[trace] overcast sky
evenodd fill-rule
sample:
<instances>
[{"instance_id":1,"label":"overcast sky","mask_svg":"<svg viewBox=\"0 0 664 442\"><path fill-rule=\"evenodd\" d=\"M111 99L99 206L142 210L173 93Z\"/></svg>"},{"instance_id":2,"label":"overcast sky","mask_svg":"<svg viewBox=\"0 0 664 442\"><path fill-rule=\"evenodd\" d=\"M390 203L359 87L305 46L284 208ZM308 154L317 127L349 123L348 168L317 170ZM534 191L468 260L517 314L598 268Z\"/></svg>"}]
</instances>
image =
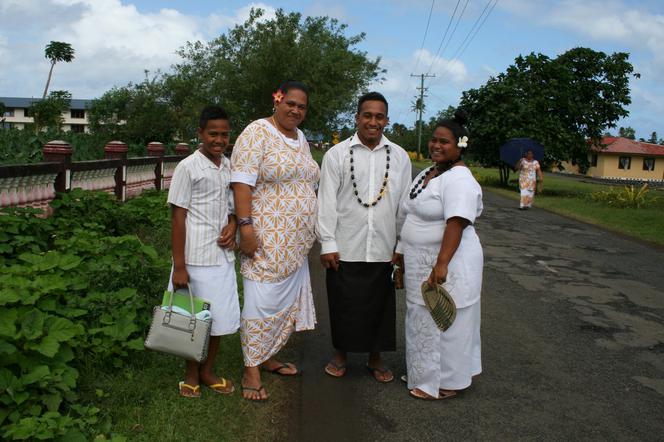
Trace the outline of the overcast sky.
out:
<instances>
[{"instance_id":1,"label":"overcast sky","mask_svg":"<svg viewBox=\"0 0 664 442\"><path fill-rule=\"evenodd\" d=\"M237 0L211 1L48 0L0 0L0 96L41 97L50 64L43 56L44 46L51 40L70 42L76 51L74 63L56 65L50 89L70 90L76 98L96 98L113 86L142 81L146 71L167 71L179 58L174 52L187 41L210 40L246 19L252 6L264 8L271 15L277 7L310 15L329 15L349 24L349 34L366 33L366 39L359 47L373 57L382 56L382 66L387 69L386 81L373 87L388 97L392 122L412 123L416 117L410 109L419 82L411 74L429 73L437 77L428 79L427 112L431 115L451 104L456 105L463 90L482 85L489 77L505 70L519 54L538 52L554 57L570 48L582 46L606 52L627 51L641 78L631 80L632 98L630 116L618 124L635 127L638 136L647 138L653 130L664 138L664 2L656 0L633 1L629 0L498 0L494 8L495 0L384 0L291 1L252 3ZM452 17L452 23L445 41L440 43Z\"/></svg>"}]
</instances>

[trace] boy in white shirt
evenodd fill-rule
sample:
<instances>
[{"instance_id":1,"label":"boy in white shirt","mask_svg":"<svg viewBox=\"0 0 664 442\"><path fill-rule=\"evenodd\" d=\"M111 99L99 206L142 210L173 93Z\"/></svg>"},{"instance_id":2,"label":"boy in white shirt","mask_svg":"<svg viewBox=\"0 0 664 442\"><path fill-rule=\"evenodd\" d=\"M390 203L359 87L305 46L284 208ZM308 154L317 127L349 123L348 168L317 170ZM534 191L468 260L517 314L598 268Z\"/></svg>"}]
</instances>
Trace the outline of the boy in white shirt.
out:
<instances>
[{"instance_id":1,"label":"boy in white shirt","mask_svg":"<svg viewBox=\"0 0 664 442\"><path fill-rule=\"evenodd\" d=\"M168 290L190 287L193 295L209 300L212 322L207 360L200 364L194 361L187 361L185 379L179 383L179 394L186 397L200 397L200 382L219 394L230 394L235 390L231 381L217 376L214 372L214 362L218 351L221 335L234 334L239 328L240 311L234 263L236 224L230 187L230 162L223 154L229 143L230 125L227 113L220 107L208 106L201 112L198 133L201 144L199 149L178 164L173 175L167 200L172 209L172 243L173 267Z\"/></svg>"}]
</instances>

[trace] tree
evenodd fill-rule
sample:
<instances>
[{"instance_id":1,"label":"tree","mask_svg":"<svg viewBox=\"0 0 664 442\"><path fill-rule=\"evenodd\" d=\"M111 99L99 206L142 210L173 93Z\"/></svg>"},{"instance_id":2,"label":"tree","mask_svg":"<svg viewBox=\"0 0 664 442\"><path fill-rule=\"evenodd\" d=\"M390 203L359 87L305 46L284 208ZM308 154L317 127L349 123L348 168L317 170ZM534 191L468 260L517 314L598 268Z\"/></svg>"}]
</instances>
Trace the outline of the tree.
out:
<instances>
[{"instance_id":1,"label":"tree","mask_svg":"<svg viewBox=\"0 0 664 442\"><path fill-rule=\"evenodd\" d=\"M51 61L51 65L48 76L42 99L46 99L47 94L52 75L53 69L57 62L71 62L74 58L74 50L69 43L52 41L45 47L45 57Z\"/></svg>"},{"instance_id":2,"label":"tree","mask_svg":"<svg viewBox=\"0 0 664 442\"><path fill-rule=\"evenodd\" d=\"M47 98L33 102L30 107L29 112L33 117L36 133L45 128L59 131L64 120L63 113L67 111L70 107L71 97L71 93L67 91L56 90L51 92Z\"/></svg>"},{"instance_id":3,"label":"tree","mask_svg":"<svg viewBox=\"0 0 664 442\"><path fill-rule=\"evenodd\" d=\"M91 132L98 134L103 134L108 138L121 140L127 143L145 144L151 141L169 142L173 139L177 129L175 113L172 107L164 97L165 93L162 79L157 75L151 79L147 78L142 83L113 88L105 93L100 98L93 101L88 114Z\"/></svg>"},{"instance_id":4,"label":"tree","mask_svg":"<svg viewBox=\"0 0 664 442\"><path fill-rule=\"evenodd\" d=\"M629 127L620 127L619 130L619 137L622 137L634 140L636 139L635 132L634 128L627 126Z\"/></svg>"},{"instance_id":5,"label":"tree","mask_svg":"<svg viewBox=\"0 0 664 442\"><path fill-rule=\"evenodd\" d=\"M658 136L656 131L653 131L651 134L650 138L648 139L648 143L655 144L659 143L658 142Z\"/></svg>"},{"instance_id":6,"label":"tree","mask_svg":"<svg viewBox=\"0 0 664 442\"><path fill-rule=\"evenodd\" d=\"M252 120L269 115L273 109L271 95L282 81L293 79L299 80L310 86L309 107L303 127L315 132L328 133L334 128L350 122L357 96L384 72L379 66L381 58L369 59L366 53L354 48L365 38L364 34L345 36L348 26L328 17L303 17L298 13L287 13L279 9L273 19L263 20L264 10L253 8L247 21L206 44L200 42L188 43L178 52L185 61L174 66L174 73L165 77L166 94L176 113L194 123L197 113L203 105L217 102L229 111L234 127L240 130Z\"/></svg>"},{"instance_id":7,"label":"tree","mask_svg":"<svg viewBox=\"0 0 664 442\"><path fill-rule=\"evenodd\" d=\"M475 158L486 164L499 164L499 147L509 139L517 137L531 137L545 146L547 163L575 159L583 168L588 162L587 156L592 142L599 143L602 135L608 128L612 128L619 119L628 115L626 107L631 101L629 94L629 76L634 72L627 53L614 53L610 55L585 48L574 48L554 59L541 54L532 53L526 56L519 56L505 72L489 79L487 83L479 88L463 92L459 105L468 112L470 135Z\"/></svg>"}]
</instances>

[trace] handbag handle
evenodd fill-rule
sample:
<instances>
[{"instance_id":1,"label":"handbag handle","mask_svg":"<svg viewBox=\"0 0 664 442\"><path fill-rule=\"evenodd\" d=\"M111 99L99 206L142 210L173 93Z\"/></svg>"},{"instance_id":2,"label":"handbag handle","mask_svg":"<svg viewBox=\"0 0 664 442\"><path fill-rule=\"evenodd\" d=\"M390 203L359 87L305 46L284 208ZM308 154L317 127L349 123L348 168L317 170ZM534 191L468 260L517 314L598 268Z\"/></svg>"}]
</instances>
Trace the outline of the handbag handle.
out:
<instances>
[{"instance_id":1,"label":"handbag handle","mask_svg":"<svg viewBox=\"0 0 664 442\"><path fill-rule=\"evenodd\" d=\"M187 283L187 288L189 296L191 309L190 311L191 317L189 327L190 332L191 330L192 336L196 326L196 318L194 309L194 305L193 294L190 287L189 283ZM174 291L170 291L169 294L169 304L168 309L163 321L164 324L170 324L173 303Z\"/></svg>"}]
</instances>

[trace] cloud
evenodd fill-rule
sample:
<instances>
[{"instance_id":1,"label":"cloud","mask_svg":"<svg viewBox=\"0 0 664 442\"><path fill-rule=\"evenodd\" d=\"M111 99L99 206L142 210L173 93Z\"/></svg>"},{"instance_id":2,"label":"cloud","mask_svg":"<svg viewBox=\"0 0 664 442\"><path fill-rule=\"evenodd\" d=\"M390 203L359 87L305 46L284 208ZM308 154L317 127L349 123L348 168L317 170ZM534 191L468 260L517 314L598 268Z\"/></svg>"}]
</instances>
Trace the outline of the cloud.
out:
<instances>
[{"instance_id":1,"label":"cloud","mask_svg":"<svg viewBox=\"0 0 664 442\"><path fill-rule=\"evenodd\" d=\"M71 91L75 98L93 98L99 96L112 87L143 80L146 69L152 76L158 71L168 71L171 65L179 61L177 50L189 41L205 41L217 36L226 29L247 19L252 6L266 10L265 19L274 17L276 9L264 3L251 3L229 13L218 13L203 17L184 14L175 9L165 8L152 12L141 12L133 4L115 0L1 0L0 5L0 64L5 74L0 81L0 95L19 96L41 96L49 67L48 61L44 59L44 48L50 40L69 42L75 50L75 60L71 63L58 63L54 70L51 89L65 89Z\"/></svg>"},{"instance_id":2,"label":"cloud","mask_svg":"<svg viewBox=\"0 0 664 442\"><path fill-rule=\"evenodd\" d=\"M208 33L213 37L220 33L222 30L233 27L237 24L244 23L250 16L251 9L262 9L264 14L259 21L272 20L276 15L276 9L273 7L264 3L251 3L240 8L233 15L217 14L211 14L207 21L207 25Z\"/></svg>"},{"instance_id":3,"label":"cloud","mask_svg":"<svg viewBox=\"0 0 664 442\"><path fill-rule=\"evenodd\" d=\"M411 124L415 117L411 109L421 83L419 77L411 77L411 74L429 73L437 77L425 79L425 84L427 97L425 101L426 107L425 118L435 115L439 110L457 102L461 91L467 87L470 77L466 66L461 60L450 60L443 58L434 58L433 54L427 50L415 50L409 57L399 58L384 58L381 65L387 69L387 78L383 83L375 84L372 88L384 93L390 104L390 117L392 122Z\"/></svg>"}]
</instances>

